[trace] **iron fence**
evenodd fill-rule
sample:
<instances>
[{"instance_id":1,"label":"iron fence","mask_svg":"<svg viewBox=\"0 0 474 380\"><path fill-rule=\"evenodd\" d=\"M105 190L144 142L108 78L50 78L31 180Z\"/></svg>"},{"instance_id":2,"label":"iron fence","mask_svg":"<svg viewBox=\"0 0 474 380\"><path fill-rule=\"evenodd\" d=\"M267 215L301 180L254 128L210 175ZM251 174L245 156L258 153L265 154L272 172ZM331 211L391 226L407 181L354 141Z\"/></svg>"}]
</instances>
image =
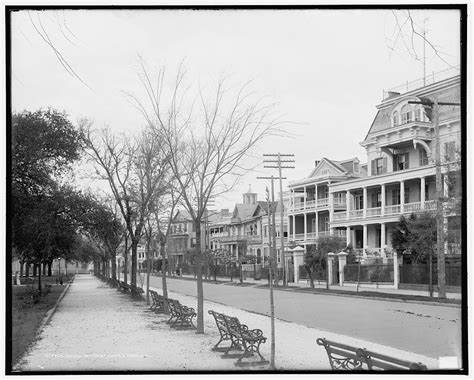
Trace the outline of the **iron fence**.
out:
<instances>
[{"instance_id":1,"label":"iron fence","mask_svg":"<svg viewBox=\"0 0 474 380\"><path fill-rule=\"evenodd\" d=\"M412 284L429 285L429 264L409 264L400 266L400 284ZM450 264L446 263L445 268L446 286L461 286L462 269L460 263L454 264ZM438 272L436 263L433 263L432 270L432 285L438 285Z\"/></svg>"},{"instance_id":2,"label":"iron fence","mask_svg":"<svg viewBox=\"0 0 474 380\"><path fill-rule=\"evenodd\" d=\"M393 265L382 264L364 265L353 264L349 264L344 267L344 281L365 282L394 282L394 270Z\"/></svg>"}]
</instances>

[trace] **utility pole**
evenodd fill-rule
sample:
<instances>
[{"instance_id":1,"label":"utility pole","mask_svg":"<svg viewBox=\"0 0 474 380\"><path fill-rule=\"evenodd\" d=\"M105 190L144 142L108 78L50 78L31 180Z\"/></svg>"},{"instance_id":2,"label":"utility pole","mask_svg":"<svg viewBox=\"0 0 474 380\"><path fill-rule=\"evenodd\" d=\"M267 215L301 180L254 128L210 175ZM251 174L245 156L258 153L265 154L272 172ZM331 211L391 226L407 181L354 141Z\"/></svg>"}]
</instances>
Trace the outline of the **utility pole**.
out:
<instances>
[{"instance_id":1,"label":"utility pole","mask_svg":"<svg viewBox=\"0 0 474 380\"><path fill-rule=\"evenodd\" d=\"M436 198L437 210L436 214L437 228L437 255L438 277L438 299L446 299L446 284L445 265L444 234L444 224L443 201L444 201L442 185L441 160L439 128L439 106L445 105L450 106L460 106L460 103L444 102L439 102L437 96L433 99L420 97L420 101L409 101L408 104L422 104L424 109L425 114L429 120L433 122L433 126L435 130L435 166L436 170L435 174L436 178Z\"/></svg>"},{"instance_id":2,"label":"utility pole","mask_svg":"<svg viewBox=\"0 0 474 380\"><path fill-rule=\"evenodd\" d=\"M274 233L274 226L272 226L272 214L274 223L274 214L271 210L272 205L273 201L271 203L268 187L266 187L266 197L268 210L269 242L269 281L270 303L271 331L271 350L270 369L273 370L275 369L275 326L274 305L273 282L273 275L272 275L274 263L274 252L276 252L275 248ZM256 177L259 179L271 179L272 195L272 199L273 197L273 176L271 177Z\"/></svg>"},{"instance_id":3,"label":"utility pole","mask_svg":"<svg viewBox=\"0 0 474 380\"><path fill-rule=\"evenodd\" d=\"M264 165L264 168L278 168L279 172L280 192L280 201L281 205L280 216L280 229L281 251L282 256L284 273L283 278L283 285L286 286L288 285L288 281L287 264L284 245L284 206L283 202L282 169L285 168L295 168L294 166L290 166L286 165L282 166L282 163L295 163L294 154L284 154L278 153L276 154L263 154L264 157L273 157L273 160L264 160L264 163L272 163L277 165ZM282 160L282 157L292 157L289 159Z\"/></svg>"}]
</instances>

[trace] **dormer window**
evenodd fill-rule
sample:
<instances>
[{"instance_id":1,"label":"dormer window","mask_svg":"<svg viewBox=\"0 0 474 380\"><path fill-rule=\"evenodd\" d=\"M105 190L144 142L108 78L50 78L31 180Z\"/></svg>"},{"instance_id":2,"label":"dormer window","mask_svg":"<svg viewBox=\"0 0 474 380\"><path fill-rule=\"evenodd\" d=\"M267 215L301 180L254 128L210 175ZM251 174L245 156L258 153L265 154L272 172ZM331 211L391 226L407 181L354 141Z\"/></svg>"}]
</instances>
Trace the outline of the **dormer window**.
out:
<instances>
[{"instance_id":1,"label":"dormer window","mask_svg":"<svg viewBox=\"0 0 474 380\"><path fill-rule=\"evenodd\" d=\"M420 106L416 106L414 110L414 119L415 121L419 121L423 120L420 118L422 117L421 114L421 108Z\"/></svg>"},{"instance_id":2,"label":"dormer window","mask_svg":"<svg viewBox=\"0 0 474 380\"><path fill-rule=\"evenodd\" d=\"M401 113L401 124L405 124L410 122L413 120L413 116L412 107L408 104L407 104L402 108Z\"/></svg>"},{"instance_id":3,"label":"dormer window","mask_svg":"<svg viewBox=\"0 0 474 380\"><path fill-rule=\"evenodd\" d=\"M360 171L360 167L358 162L354 161L353 168L354 173L359 173Z\"/></svg>"},{"instance_id":4,"label":"dormer window","mask_svg":"<svg viewBox=\"0 0 474 380\"><path fill-rule=\"evenodd\" d=\"M399 115L397 111L395 111L392 116L392 120L393 126L394 127L398 126L399 122Z\"/></svg>"}]
</instances>

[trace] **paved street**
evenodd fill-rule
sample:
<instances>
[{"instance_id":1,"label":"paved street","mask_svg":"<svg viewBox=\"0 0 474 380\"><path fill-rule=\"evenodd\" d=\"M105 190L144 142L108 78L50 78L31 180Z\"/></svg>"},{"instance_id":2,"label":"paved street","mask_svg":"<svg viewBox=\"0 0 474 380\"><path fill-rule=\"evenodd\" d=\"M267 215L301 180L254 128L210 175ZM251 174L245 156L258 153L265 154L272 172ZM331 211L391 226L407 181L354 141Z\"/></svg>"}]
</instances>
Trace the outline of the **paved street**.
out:
<instances>
[{"instance_id":1,"label":"paved street","mask_svg":"<svg viewBox=\"0 0 474 380\"><path fill-rule=\"evenodd\" d=\"M33 371L140 370L186 371L193 370L211 370L231 371L245 369L234 365L234 360L221 358L221 354L210 349L220 338L213 319L207 311L212 309L238 318L252 328L260 328L268 338L271 326L269 317L208 301L204 301L204 316L205 334L196 334L194 330L173 330L165 322L169 316L148 312L144 301L132 301L130 297L105 284L94 276L78 274L53 316L25 355L15 367L15 371ZM376 344L363 340L283 321L277 319L275 323L276 337L275 363L278 370L329 370L329 364L325 350L316 344L317 338L321 337L359 347L366 347L400 359L424 363L430 369L438 369L439 362L432 358ZM191 307L196 307L196 298L170 291L169 296ZM270 340L261 346L261 353L266 358L270 357ZM254 369L269 369L267 364ZM173 281L172 287L183 281Z\"/></svg>"},{"instance_id":2,"label":"paved street","mask_svg":"<svg viewBox=\"0 0 474 380\"><path fill-rule=\"evenodd\" d=\"M275 291L276 318L336 333L345 335L436 358L444 356L461 356L461 308L450 307L346 297L286 291ZM204 283L204 298L208 300L263 314L269 314L269 304L268 289ZM169 290L189 295L196 296L196 282L187 280L168 279ZM151 277L151 286L161 288L161 277Z\"/></svg>"}]
</instances>

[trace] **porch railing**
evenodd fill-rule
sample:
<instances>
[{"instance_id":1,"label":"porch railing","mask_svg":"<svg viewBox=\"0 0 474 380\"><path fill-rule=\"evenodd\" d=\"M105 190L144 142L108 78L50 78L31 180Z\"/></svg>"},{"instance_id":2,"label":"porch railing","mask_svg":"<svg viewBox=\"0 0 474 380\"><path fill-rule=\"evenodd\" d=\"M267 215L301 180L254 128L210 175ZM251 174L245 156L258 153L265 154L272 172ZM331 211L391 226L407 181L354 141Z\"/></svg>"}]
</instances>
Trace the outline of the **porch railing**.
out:
<instances>
[{"instance_id":1,"label":"porch railing","mask_svg":"<svg viewBox=\"0 0 474 380\"><path fill-rule=\"evenodd\" d=\"M335 221L346 220L347 216L347 212L343 211L345 212L338 212L333 214L333 221Z\"/></svg>"},{"instance_id":2,"label":"porch railing","mask_svg":"<svg viewBox=\"0 0 474 380\"><path fill-rule=\"evenodd\" d=\"M381 207L375 207L373 208L367 208L366 213L367 216L372 216L381 215Z\"/></svg>"},{"instance_id":3,"label":"porch railing","mask_svg":"<svg viewBox=\"0 0 474 380\"><path fill-rule=\"evenodd\" d=\"M357 210L351 210L350 213L350 217L351 219L355 219L362 218L363 216L363 210L361 209Z\"/></svg>"},{"instance_id":4,"label":"porch railing","mask_svg":"<svg viewBox=\"0 0 474 380\"><path fill-rule=\"evenodd\" d=\"M395 214L399 214L400 212L400 205L393 205L389 206L386 206L385 209L385 215Z\"/></svg>"},{"instance_id":5,"label":"porch railing","mask_svg":"<svg viewBox=\"0 0 474 380\"><path fill-rule=\"evenodd\" d=\"M411 203L406 203L404 206L404 212L407 213L416 212L421 210L421 202L415 202Z\"/></svg>"}]
</instances>

